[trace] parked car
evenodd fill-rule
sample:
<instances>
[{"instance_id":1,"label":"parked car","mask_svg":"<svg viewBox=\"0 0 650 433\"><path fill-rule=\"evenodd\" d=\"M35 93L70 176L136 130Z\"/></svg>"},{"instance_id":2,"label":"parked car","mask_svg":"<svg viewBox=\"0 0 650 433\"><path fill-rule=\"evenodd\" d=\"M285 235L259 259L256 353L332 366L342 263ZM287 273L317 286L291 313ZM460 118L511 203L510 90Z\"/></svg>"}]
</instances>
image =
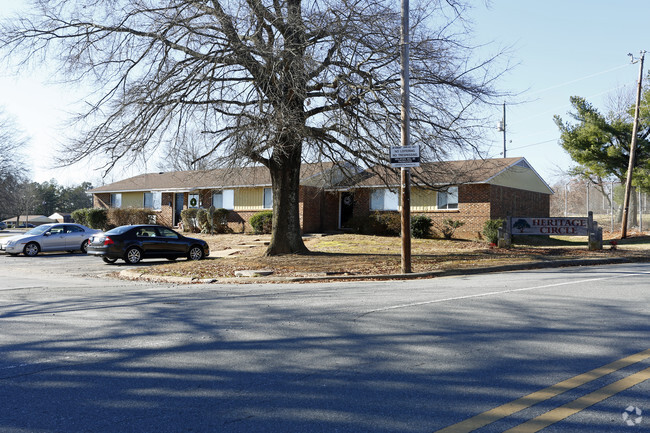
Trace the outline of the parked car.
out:
<instances>
[{"instance_id":1,"label":"parked car","mask_svg":"<svg viewBox=\"0 0 650 433\"><path fill-rule=\"evenodd\" d=\"M146 258L165 258L171 260L175 260L180 257L186 257L190 260L199 260L209 256L209 247L206 241L194 238L186 237L169 228L158 225L129 225L118 227L101 234L96 234L91 237L87 250L88 254L100 256L107 263L114 263L120 258L130 264L135 264Z\"/></svg>"},{"instance_id":2,"label":"parked car","mask_svg":"<svg viewBox=\"0 0 650 433\"><path fill-rule=\"evenodd\" d=\"M7 224L5 222L1 221L0 222L0 230L3 230L7 228Z\"/></svg>"},{"instance_id":3,"label":"parked car","mask_svg":"<svg viewBox=\"0 0 650 433\"><path fill-rule=\"evenodd\" d=\"M39 252L62 251L66 251L70 252L79 251L85 253L89 238L94 234L100 232L100 230L95 230L79 224L67 224L55 223L53 224L44 224L34 228L22 234L6 238L0 239L0 251L4 251L12 255L23 253L27 256L36 256Z\"/></svg>"}]
</instances>

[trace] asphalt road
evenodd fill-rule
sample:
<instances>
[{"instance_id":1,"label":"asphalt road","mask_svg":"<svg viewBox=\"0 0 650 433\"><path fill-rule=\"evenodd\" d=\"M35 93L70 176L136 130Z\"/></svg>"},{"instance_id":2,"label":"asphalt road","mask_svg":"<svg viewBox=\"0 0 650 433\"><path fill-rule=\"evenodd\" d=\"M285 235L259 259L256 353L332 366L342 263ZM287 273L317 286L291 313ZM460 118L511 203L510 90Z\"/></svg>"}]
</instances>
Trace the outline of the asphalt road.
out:
<instances>
[{"instance_id":1,"label":"asphalt road","mask_svg":"<svg viewBox=\"0 0 650 433\"><path fill-rule=\"evenodd\" d=\"M0 433L153 432L435 432L450 426L444 433L468 431L487 432L629 432L650 430L650 264L543 270L409 281L274 285L170 285L114 280L103 275L115 269L92 257L62 254L29 258L0 255Z\"/></svg>"}]
</instances>

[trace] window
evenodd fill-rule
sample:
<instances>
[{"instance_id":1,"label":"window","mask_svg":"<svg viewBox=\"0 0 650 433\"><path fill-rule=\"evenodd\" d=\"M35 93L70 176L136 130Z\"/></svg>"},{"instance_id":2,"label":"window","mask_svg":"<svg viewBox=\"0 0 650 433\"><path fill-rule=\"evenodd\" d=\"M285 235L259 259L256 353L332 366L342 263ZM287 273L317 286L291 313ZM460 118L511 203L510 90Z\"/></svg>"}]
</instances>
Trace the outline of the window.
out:
<instances>
[{"instance_id":1,"label":"window","mask_svg":"<svg viewBox=\"0 0 650 433\"><path fill-rule=\"evenodd\" d=\"M173 231L167 228L159 227L157 229L160 237L162 237L172 239L178 239L178 235Z\"/></svg>"},{"instance_id":2,"label":"window","mask_svg":"<svg viewBox=\"0 0 650 433\"><path fill-rule=\"evenodd\" d=\"M220 208L232 210L234 209L234 190L230 189L228 190L224 190L213 193L212 202L212 206L218 209Z\"/></svg>"},{"instance_id":3,"label":"window","mask_svg":"<svg viewBox=\"0 0 650 433\"><path fill-rule=\"evenodd\" d=\"M449 187L445 189L438 191L437 196L437 209L458 209L458 187Z\"/></svg>"},{"instance_id":4,"label":"window","mask_svg":"<svg viewBox=\"0 0 650 433\"><path fill-rule=\"evenodd\" d=\"M144 208L149 208L155 210L162 210L162 192L150 192L148 193L144 193Z\"/></svg>"},{"instance_id":5,"label":"window","mask_svg":"<svg viewBox=\"0 0 650 433\"><path fill-rule=\"evenodd\" d=\"M399 197L398 193L385 188L383 189L376 189L372 191L370 199L370 210L399 210Z\"/></svg>"},{"instance_id":6,"label":"window","mask_svg":"<svg viewBox=\"0 0 650 433\"><path fill-rule=\"evenodd\" d=\"M266 209L272 209L273 207L273 193L272 188L264 188L263 199L263 207Z\"/></svg>"},{"instance_id":7,"label":"window","mask_svg":"<svg viewBox=\"0 0 650 433\"><path fill-rule=\"evenodd\" d=\"M111 195L111 199L110 206L114 208L121 208L122 202L122 194L120 193L112 193Z\"/></svg>"}]
</instances>

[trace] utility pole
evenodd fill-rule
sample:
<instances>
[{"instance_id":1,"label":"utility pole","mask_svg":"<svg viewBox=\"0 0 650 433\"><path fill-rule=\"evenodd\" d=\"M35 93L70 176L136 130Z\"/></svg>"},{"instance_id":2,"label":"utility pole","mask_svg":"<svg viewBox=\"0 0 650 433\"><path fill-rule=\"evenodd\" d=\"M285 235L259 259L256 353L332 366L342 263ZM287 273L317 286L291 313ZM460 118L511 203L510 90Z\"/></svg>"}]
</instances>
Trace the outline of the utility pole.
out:
<instances>
[{"instance_id":1,"label":"utility pole","mask_svg":"<svg viewBox=\"0 0 650 433\"><path fill-rule=\"evenodd\" d=\"M629 154L629 161L627 174L623 209L623 213L621 231L621 239L626 238L627 236L627 231L628 215L633 171L635 164L636 143L637 139L638 127L639 120L643 70L644 58L646 51L644 50L640 52L640 57L638 61L640 64L638 79L636 101L633 128ZM628 54L632 59L632 64L637 62L631 54Z\"/></svg>"},{"instance_id":2,"label":"utility pole","mask_svg":"<svg viewBox=\"0 0 650 433\"><path fill-rule=\"evenodd\" d=\"M401 25L401 146L410 146L410 120L409 81L409 46L410 42L409 33L409 0L401 0L401 12L402 16ZM403 274L411 273L411 238L410 215L410 168L401 167L401 174L400 190L401 196L401 233L402 237L401 254L401 270Z\"/></svg>"},{"instance_id":3,"label":"utility pole","mask_svg":"<svg viewBox=\"0 0 650 433\"><path fill-rule=\"evenodd\" d=\"M502 122L499 122L499 127L498 131L503 132L503 157L506 158L506 104L504 101L503 106L503 118Z\"/></svg>"}]
</instances>

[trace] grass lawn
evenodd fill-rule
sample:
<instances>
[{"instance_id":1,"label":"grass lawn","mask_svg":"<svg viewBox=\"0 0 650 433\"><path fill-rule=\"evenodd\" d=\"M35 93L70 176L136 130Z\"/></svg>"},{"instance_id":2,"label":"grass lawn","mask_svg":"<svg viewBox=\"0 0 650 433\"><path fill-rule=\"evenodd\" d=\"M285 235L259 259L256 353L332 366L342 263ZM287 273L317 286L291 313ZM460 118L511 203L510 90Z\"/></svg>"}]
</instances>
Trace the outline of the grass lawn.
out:
<instances>
[{"instance_id":1,"label":"grass lawn","mask_svg":"<svg viewBox=\"0 0 650 433\"><path fill-rule=\"evenodd\" d=\"M145 268L144 272L161 275L206 278L234 277L234 271L252 269L269 269L274 271L274 276L347 275L399 274L401 266L401 241L399 237L387 237L347 234L338 234L325 236L306 236L304 242L312 253L305 255L288 255L272 257L262 257L265 250L264 242L269 240L271 236L239 235L195 235L209 242L212 254L211 258L198 262L181 261ZM412 272L429 272L439 270L457 269L578 258L635 257L647 255L650 251L650 236L636 236L623 240L617 240L617 250L612 250L608 240L604 240L604 251L588 251L585 237L568 238L514 237L515 245L510 249L491 248L485 241L426 239L412 239ZM215 257L229 252L233 253L224 257Z\"/></svg>"}]
</instances>

